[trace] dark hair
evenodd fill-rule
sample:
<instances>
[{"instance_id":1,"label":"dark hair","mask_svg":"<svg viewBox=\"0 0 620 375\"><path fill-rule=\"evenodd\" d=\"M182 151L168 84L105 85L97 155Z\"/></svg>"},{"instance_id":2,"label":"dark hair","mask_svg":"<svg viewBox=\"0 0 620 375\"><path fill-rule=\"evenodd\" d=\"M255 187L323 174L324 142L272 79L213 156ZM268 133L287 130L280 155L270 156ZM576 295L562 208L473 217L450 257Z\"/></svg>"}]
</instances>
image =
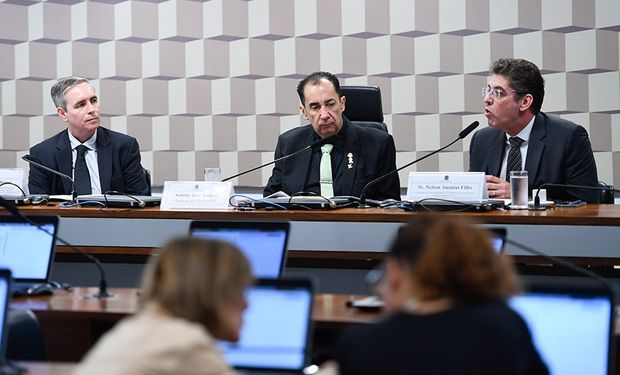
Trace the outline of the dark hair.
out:
<instances>
[{"instance_id":1,"label":"dark hair","mask_svg":"<svg viewBox=\"0 0 620 375\"><path fill-rule=\"evenodd\" d=\"M475 226L464 218L452 217L440 215L421 215L414 218L412 222L400 230L390 250L389 256L395 258L408 272L415 287L417 297L421 300L430 300L449 296L459 301L475 301L504 300L519 291L516 275L510 258L496 253L492 246L489 233L484 229Z\"/></svg>"},{"instance_id":2,"label":"dark hair","mask_svg":"<svg viewBox=\"0 0 620 375\"><path fill-rule=\"evenodd\" d=\"M326 79L332 83L337 94L339 98L342 96L339 81L337 77L333 74L328 72L318 71L311 74L301 80L300 81L297 86L297 92L299 96L302 105L305 106L305 102L304 91L305 87L309 84L314 85L318 85L322 79Z\"/></svg>"},{"instance_id":3,"label":"dark hair","mask_svg":"<svg viewBox=\"0 0 620 375\"><path fill-rule=\"evenodd\" d=\"M532 114L538 114L542 106L545 92L544 89L544 80L541 75L540 71L536 65L526 60L509 58L500 58L491 65L490 73L500 75L505 77L509 80L512 87L517 93L516 98L517 100L527 94L533 95L533 102L531 108Z\"/></svg>"}]
</instances>

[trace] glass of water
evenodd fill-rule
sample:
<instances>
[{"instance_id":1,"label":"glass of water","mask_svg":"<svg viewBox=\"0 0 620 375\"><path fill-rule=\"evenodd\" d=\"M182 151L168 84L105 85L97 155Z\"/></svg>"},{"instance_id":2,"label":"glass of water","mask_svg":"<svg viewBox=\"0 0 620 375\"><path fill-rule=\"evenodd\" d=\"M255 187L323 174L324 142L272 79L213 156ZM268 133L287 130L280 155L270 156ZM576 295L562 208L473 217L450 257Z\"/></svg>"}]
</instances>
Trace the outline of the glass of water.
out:
<instances>
[{"instance_id":1,"label":"glass of water","mask_svg":"<svg viewBox=\"0 0 620 375\"><path fill-rule=\"evenodd\" d=\"M524 170L522 171L510 171L511 200L512 199L511 205L511 209L528 209L528 172Z\"/></svg>"},{"instance_id":2,"label":"glass of water","mask_svg":"<svg viewBox=\"0 0 620 375\"><path fill-rule=\"evenodd\" d=\"M221 181L221 172L220 168L204 168L204 180L207 181L213 181L217 182Z\"/></svg>"}]
</instances>

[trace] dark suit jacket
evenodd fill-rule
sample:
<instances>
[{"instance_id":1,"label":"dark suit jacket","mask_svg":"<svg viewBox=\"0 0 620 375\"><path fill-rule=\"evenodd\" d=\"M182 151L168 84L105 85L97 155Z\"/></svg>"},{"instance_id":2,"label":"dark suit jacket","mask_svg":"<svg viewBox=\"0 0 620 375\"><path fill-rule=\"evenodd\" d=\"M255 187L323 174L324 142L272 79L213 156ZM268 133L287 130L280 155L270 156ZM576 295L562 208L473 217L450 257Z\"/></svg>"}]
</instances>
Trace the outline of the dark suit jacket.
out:
<instances>
[{"instance_id":1,"label":"dark suit jacket","mask_svg":"<svg viewBox=\"0 0 620 375\"><path fill-rule=\"evenodd\" d=\"M98 126L96 144L100 183L102 192L114 190L130 194L146 195L148 190L144 173L142 169L138 143L135 138ZM72 177L72 152L67 129L53 136L30 148L30 156L35 160L48 167ZM29 172L29 189L31 194L71 194L72 189L71 182L66 179L32 165Z\"/></svg>"},{"instance_id":2,"label":"dark suit jacket","mask_svg":"<svg viewBox=\"0 0 620 375\"><path fill-rule=\"evenodd\" d=\"M530 190L535 189L544 183L571 184L589 186L598 186L597 170L589 138L586 130L582 127L566 120L540 112L536 117L531 131L524 169L528 171L528 182ZM476 132L472 138L470 145L470 171L481 171L490 175L499 176L504 153L506 139L503 130L487 127ZM548 197L555 199L571 200L578 199L593 203L598 203L598 190L548 188Z\"/></svg>"},{"instance_id":3,"label":"dark suit jacket","mask_svg":"<svg viewBox=\"0 0 620 375\"><path fill-rule=\"evenodd\" d=\"M334 187L334 191L340 191L342 195L354 196L359 197L363 188L367 183L376 178L396 169L395 162L395 147L393 137L386 132L367 126L357 124L343 118L346 134L343 150L345 154L352 153L354 162L351 169L344 165L343 171L342 186ZM306 190L306 179L311 163L312 152L310 150L275 164L272 174L264 191L265 196L281 190L289 195ZM310 124L302 127L292 129L279 136L275 152L275 159L287 155L304 148L316 140L316 134ZM377 199L386 199L390 198L400 200L400 184L398 174L395 173L369 188L366 193L366 198ZM342 162L349 163L346 156Z\"/></svg>"}]
</instances>

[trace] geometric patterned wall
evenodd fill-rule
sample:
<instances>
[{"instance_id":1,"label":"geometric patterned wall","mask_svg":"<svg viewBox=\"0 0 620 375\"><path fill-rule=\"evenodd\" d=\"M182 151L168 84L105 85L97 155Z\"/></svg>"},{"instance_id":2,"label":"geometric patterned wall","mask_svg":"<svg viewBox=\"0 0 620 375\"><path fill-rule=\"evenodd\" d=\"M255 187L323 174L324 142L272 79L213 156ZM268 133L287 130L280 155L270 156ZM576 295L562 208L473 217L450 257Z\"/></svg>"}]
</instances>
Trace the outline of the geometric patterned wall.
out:
<instances>
[{"instance_id":1,"label":"geometric patterned wall","mask_svg":"<svg viewBox=\"0 0 620 375\"><path fill-rule=\"evenodd\" d=\"M334 0L88 1L60 0L50 1L0 0L0 167L28 167L20 158L30 147L64 128L64 123L57 118L48 91L57 78L72 75L91 78L101 99L102 125L135 136L140 143L144 166L152 171L154 185L162 185L165 180L201 180L203 167L221 166L223 177L272 159L277 135L304 122L299 115L295 87L299 79L312 71L325 70L338 74L343 84L368 84L381 86L386 122L397 143L397 164L403 164L451 141L460 130L476 119L485 125L480 88L485 86L489 62L501 56L530 59L543 70L547 93L542 111L563 116L586 127L592 140L600 179L620 186L620 0ZM467 170L469 138L446 151L402 172L400 181L406 186L409 170ZM237 185L263 187L272 170L268 168L239 178Z\"/></svg>"}]
</instances>

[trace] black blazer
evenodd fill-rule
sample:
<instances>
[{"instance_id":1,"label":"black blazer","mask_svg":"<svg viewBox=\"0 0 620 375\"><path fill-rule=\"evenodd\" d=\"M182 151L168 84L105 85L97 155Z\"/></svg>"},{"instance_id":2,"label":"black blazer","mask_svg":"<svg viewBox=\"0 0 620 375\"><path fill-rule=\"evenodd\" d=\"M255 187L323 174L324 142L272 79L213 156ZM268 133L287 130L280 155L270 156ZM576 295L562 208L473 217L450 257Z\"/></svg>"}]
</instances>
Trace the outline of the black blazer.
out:
<instances>
[{"instance_id":1,"label":"black blazer","mask_svg":"<svg viewBox=\"0 0 620 375\"><path fill-rule=\"evenodd\" d=\"M342 186L334 187L334 191L340 191L344 195L359 197L364 186L373 179L396 169L395 160L395 145L392 136L386 132L367 126L354 123L343 117L344 125L346 129L346 137L344 141L343 152L352 154L354 162L351 169L344 165L343 171ZM265 196L281 190L289 195L306 190L306 179L311 163L312 151L307 151L286 160L276 163L271 176L264 190ZM274 159L287 155L304 148L316 140L316 134L311 125L307 125L292 129L280 135L276 147ZM369 188L366 194L366 198L377 199L386 199L390 198L400 200L400 183L398 174L395 173L384 180ZM348 163L348 158L344 157L343 162Z\"/></svg>"},{"instance_id":2,"label":"black blazer","mask_svg":"<svg viewBox=\"0 0 620 375\"><path fill-rule=\"evenodd\" d=\"M530 190L538 188L543 183L571 184L589 186L598 186L597 170L589 138L587 132L583 127L566 120L540 112L536 116L530 136L528 149L525 162L525 168L528 172L528 182ZM484 172L489 175L499 176L504 153L506 138L504 131L489 127L476 131L470 142L470 151L469 170ZM579 199L593 203L599 203L598 191L581 189L558 189L548 188L550 198L569 200Z\"/></svg>"},{"instance_id":3,"label":"black blazer","mask_svg":"<svg viewBox=\"0 0 620 375\"><path fill-rule=\"evenodd\" d=\"M102 192L114 190L130 194L146 195L148 190L144 173L141 164L141 160L138 143L135 138L98 126L96 144L100 183ZM67 129L53 136L34 146L30 150L30 156L35 160L48 167L72 177L72 152ZM29 189L31 194L71 194L72 188L70 181L35 166L31 164L29 172Z\"/></svg>"}]
</instances>

